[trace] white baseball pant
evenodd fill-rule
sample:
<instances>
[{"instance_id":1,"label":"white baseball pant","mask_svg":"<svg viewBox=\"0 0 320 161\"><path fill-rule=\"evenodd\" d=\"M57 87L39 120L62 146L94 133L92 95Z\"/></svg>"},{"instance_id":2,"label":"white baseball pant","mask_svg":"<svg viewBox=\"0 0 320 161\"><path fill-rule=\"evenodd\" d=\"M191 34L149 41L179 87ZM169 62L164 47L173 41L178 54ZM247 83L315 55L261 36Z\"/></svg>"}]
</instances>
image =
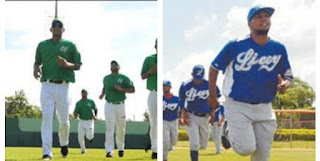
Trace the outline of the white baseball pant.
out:
<instances>
[{"instance_id":1,"label":"white baseball pant","mask_svg":"<svg viewBox=\"0 0 320 161\"><path fill-rule=\"evenodd\" d=\"M202 149L206 149L209 138L209 122L208 124L209 119L209 115L208 115L204 117L200 117L190 113L188 113L190 122L190 126L187 126L187 130L189 138L190 146L190 150L193 151L197 151L201 148Z\"/></svg>"},{"instance_id":2,"label":"white baseball pant","mask_svg":"<svg viewBox=\"0 0 320 161\"><path fill-rule=\"evenodd\" d=\"M230 98L226 98L225 104L225 114L228 121L228 127L229 131L228 136L232 147L235 152L241 155L251 155L251 161L268 161L275 131L276 129L276 119L275 114L272 108L271 103L264 103L252 105L247 103L237 102Z\"/></svg>"},{"instance_id":3,"label":"white baseball pant","mask_svg":"<svg viewBox=\"0 0 320 161\"><path fill-rule=\"evenodd\" d=\"M69 141L69 130L70 126L69 119L69 109L71 102L69 90L69 84L65 83L61 84L57 84L44 82L42 84L40 99L42 111L41 135L42 143L43 155L47 154L48 155L52 156L52 146L53 124L53 119L56 108L57 112L57 116L59 124L59 131L58 133L60 146L64 146L68 145Z\"/></svg>"},{"instance_id":4,"label":"white baseball pant","mask_svg":"<svg viewBox=\"0 0 320 161\"><path fill-rule=\"evenodd\" d=\"M148 98L148 109L150 125L150 132L151 148L153 152L157 153L157 91L150 91Z\"/></svg>"},{"instance_id":5,"label":"white baseball pant","mask_svg":"<svg viewBox=\"0 0 320 161\"><path fill-rule=\"evenodd\" d=\"M90 140L94 138L94 120L81 120L80 118L78 125L78 141L81 148L81 152L86 152L86 150L84 137L85 135L87 139Z\"/></svg>"},{"instance_id":6,"label":"white baseball pant","mask_svg":"<svg viewBox=\"0 0 320 161\"><path fill-rule=\"evenodd\" d=\"M216 153L221 153L221 139L222 131L223 123L219 128L218 123L219 122L214 122L212 127L213 139L213 140L215 144L216 149Z\"/></svg>"},{"instance_id":7,"label":"white baseball pant","mask_svg":"<svg viewBox=\"0 0 320 161\"><path fill-rule=\"evenodd\" d=\"M167 160L169 150L173 149L172 146L177 142L178 138L178 120L169 121L163 120L163 160Z\"/></svg>"},{"instance_id":8,"label":"white baseball pant","mask_svg":"<svg viewBox=\"0 0 320 161\"><path fill-rule=\"evenodd\" d=\"M114 131L116 127L116 144L119 151L124 150L126 124L125 105L123 104L113 104L106 102L105 105L105 122L106 126L105 141L105 147L107 154L108 152L113 153L114 147Z\"/></svg>"}]
</instances>

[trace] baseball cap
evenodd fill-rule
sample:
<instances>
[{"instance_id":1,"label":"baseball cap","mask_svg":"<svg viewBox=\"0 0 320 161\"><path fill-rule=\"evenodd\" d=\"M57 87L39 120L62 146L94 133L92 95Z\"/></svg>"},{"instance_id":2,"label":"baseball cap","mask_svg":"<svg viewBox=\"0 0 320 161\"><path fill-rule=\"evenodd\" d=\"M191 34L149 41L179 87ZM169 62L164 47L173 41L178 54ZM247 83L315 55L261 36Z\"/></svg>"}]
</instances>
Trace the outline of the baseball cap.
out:
<instances>
[{"instance_id":1,"label":"baseball cap","mask_svg":"<svg viewBox=\"0 0 320 161\"><path fill-rule=\"evenodd\" d=\"M111 60L111 66L118 66L120 65L116 62L118 61L113 60L112 62Z\"/></svg>"},{"instance_id":2,"label":"baseball cap","mask_svg":"<svg viewBox=\"0 0 320 161\"><path fill-rule=\"evenodd\" d=\"M205 72L204 67L201 65L197 65L193 67L193 73L192 71L193 75L193 78L197 79L202 80Z\"/></svg>"},{"instance_id":3,"label":"baseball cap","mask_svg":"<svg viewBox=\"0 0 320 161\"><path fill-rule=\"evenodd\" d=\"M172 87L171 82L167 80L164 80L163 82L163 86L168 86Z\"/></svg>"},{"instance_id":4,"label":"baseball cap","mask_svg":"<svg viewBox=\"0 0 320 161\"><path fill-rule=\"evenodd\" d=\"M257 14L262 11L267 12L270 16L270 18L273 14L275 10L273 10L275 9L271 7L267 7L260 5L258 5L254 7L250 9L250 10L247 17L248 23L252 18L252 17L256 15Z\"/></svg>"},{"instance_id":5,"label":"baseball cap","mask_svg":"<svg viewBox=\"0 0 320 161\"><path fill-rule=\"evenodd\" d=\"M60 19L56 18L52 20L52 27L56 26L63 27L63 23Z\"/></svg>"},{"instance_id":6,"label":"baseball cap","mask_svg":"<svg viewBox=\"0 0 320 161\"><path fill-rule=\"evenodd\" d=\"M86 89L82 89L81 92L83 92L88 93Z\"/></svg>"}]
</instances>

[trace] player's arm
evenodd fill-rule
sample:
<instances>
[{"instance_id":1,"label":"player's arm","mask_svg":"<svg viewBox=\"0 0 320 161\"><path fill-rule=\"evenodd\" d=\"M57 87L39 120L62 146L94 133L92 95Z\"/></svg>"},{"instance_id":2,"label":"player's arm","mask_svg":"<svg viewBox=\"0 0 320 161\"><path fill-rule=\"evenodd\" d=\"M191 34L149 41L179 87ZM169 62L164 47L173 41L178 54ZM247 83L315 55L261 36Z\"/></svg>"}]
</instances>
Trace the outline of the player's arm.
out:
<instances>
[{"instance_id":1,"label":"player's arm","mask_svg":"<svg viewBox=\"0 0 320 161\"><path fill-rule=\"evenodd\" d=\"M81 61L81 57L80 54L77 49L75 45L73 43L72 48L72 60L70 62L68 61L64 58L60 56L57 57L57 61L58 65L65 68L69 70L80 70L81 65L82 65Z\"/></svg>"},{"instance_id":2,"label":"player's arm","mask_svg":"<svg viewBox=\"0 0 320 161\"><path fill-rule=\"evenodd\" d=\"M100 100L104 98L105 94L106 94L105 91L104 87L103 86L102 91L99 97Z\"/></svg>"},{"instance_id":3,"label":"player's arm","mask_svg":"<svg viewBox=\"0 0 320 161\"><path fill-rule=\"evenodd\" d=\"M41 69L41 63L42 65L41 60L41 55L40 44L39 44L36 50L35 61L34 65L33 66L33 74L35 78L36 79L40 78L41 74L42 74Z\"/></svg>"},{"instance_id":4,"label":"player's arm","mask_svg":"<svg viewBox=\"0 0 320 161\"><path fill-rule=\"evenodd\" d=\"M212 109L211 113L214 113L214 109L216 109L217 108L219 104L217 99L216 90L216 83L218 75L218 70L214 69L216 68L210 67L209 74L209 90L210 94L209 95L208 100L207 100L209 105Z\"/></svg>"},{"instance_id":5,"label":"player's arm","mask_svg":"<svg viewBox=\"0 0 320 161\"><path fill-rule=\"evenodd\" d=\"M156 65L149 69L147 63L148 63L148 59L147 57L144 61L141 73L141 77L143 81L145 79L147 78L154 73L157 72L157 65Z\"/></svg>"},{"instance_id":6,"label":"player's arm","mask_svg":"<svg viewBox=\"0 0 320 161\"><path fill-rule=\"evenodd\" d=\"M134 93L135 91L135 89L133 83L129 78L125 78L124 81L124 86L126 87L121 87L120 85L116 84L114 85L116 86L114 86L116 90L127 93Z\"/></svg>"},{"instance_id":7,"label":"player's arm","mask_svg":"<svg viewBox=\"0 0 320 161\"><path fill-rule=\"evenodd\" d=\"M181 118L184 125L185 123L188 127L190 124L189 116L185 105L185 96L184 83L182 83L182 85L180 87L179 92L179 96L180 100L179 104L181 108Z\"/></svg>"},{"instance_id":8,"label":"player's arm","mask_svg":"<svg viewBox=\"0 0 320 161\"><path fill-rule=\"evenodd\" d=\"M78 106L77 105L79 104L76 104L76 105L73 115L74 115L74 119L77 119L79 114L78 113Z\"/></svg>"}]
</instances>

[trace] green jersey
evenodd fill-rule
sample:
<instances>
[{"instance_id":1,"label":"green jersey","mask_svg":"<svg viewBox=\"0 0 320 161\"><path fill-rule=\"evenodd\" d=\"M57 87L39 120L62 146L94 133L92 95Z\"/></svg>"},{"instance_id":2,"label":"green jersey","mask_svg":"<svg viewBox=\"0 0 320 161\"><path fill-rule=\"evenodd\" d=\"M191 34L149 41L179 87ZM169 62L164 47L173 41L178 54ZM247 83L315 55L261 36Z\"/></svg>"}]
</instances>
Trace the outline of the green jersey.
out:
<instances>
[{"instance_id":1,"label":"green jersey","mask_svg":"<svg viewBox=\"0 0 320 161\"><path fill-rule=\"evenodd\" d=\"M93 100L89 99L83 99L79 100L76 104L76 107L75 108L74 113L79 114L79 118L82 120L90 120L92 119L94 115L93 112L97 113L97 109Z\"/></svg>"},{"instance_id":2,"label":"green jersey","mask_svg":"<svg viewBox=\"0 0 320 161\"><path fill-rule=\"evenodd\" d=\"M141 74L144 74L145 73L153 67L157 65L157 54L152 54L154 55L151 55L145 58L142 69ZM147 89L150 90L157 90L157 72L154 73L148 76L147 81Z\"/></svg>"},{"instance_id":3,"label":"green jersey","mask_svg":"<svg viewBox=\"0 0 320 161\"><path fill-rule=\"evenodd\" d=\"M62 80L70 82L75 82L75 75L73 70L66 69L58 65L57 61L57 57L59 56L64 58L69 62L77 64L81 64L81 57L74 43L71 42L63 39L58 42L55 42L50 39L49 40L45 40L39 43L38 47L37 47L35 59L35 64L40 65L42 65L42 73L41 82L42 82L48 79L53 80Z\"/></svg>"},{"instance_id":4,"label":"green jersey","mask_svg":"<svg viewBox=\"0 0 320 161\"><path fill-rule=\"evenodd\" d=\"M117 103L125 102L123 101L126 99L125 92L122 92L115 89L115 84L117 84L123 88L134 88L134 86L132 82L129 78L124 75L120 74L114 75L110 74L110 75L105 76L103 82L104 87L104 91L106 94L105 98L107 102L118 104Z\"/></svg>"}]
</instances>

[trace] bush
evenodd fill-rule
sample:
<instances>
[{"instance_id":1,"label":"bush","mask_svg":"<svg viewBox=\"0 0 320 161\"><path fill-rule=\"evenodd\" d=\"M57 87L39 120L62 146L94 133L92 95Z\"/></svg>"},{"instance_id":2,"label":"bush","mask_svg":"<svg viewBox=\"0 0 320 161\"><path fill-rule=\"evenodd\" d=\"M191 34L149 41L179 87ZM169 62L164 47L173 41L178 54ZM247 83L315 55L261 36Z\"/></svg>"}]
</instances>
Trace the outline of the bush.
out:
<instances>
[{"instance_id":1,"label":"bush","mask_svg":"<svg viewBox=\"0 0 320 161\"><path fill-rule=\"evenodd\" d=\"M310 141L314 141L315 139L315 129L292 129L292 140ZM286 141L290 140L291 129L277 129L275 134L274 139L276 141ZM178 134L178 140L181 141L187 141L189 140L188 135L186 129L179 129Z\"/></svg>"}]
</instances>

